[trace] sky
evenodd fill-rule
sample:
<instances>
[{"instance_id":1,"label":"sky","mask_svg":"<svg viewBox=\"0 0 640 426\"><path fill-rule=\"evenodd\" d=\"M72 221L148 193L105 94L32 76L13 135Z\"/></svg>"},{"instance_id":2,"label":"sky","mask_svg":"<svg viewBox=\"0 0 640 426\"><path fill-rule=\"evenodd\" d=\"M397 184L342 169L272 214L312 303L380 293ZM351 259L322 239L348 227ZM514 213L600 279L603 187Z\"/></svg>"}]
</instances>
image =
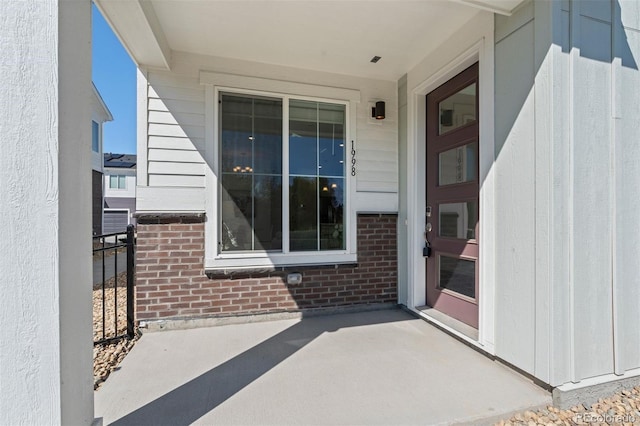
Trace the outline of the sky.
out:
<instances>
[{"instance_id":1,"label":"sky","mask_svg":"<svg viewBox=\"0 0 640 426\"><path fill-rule=\"evenodd\" d=\"M130 154L136 154L136 67L133 62L94 4L93 6L92 21L92 77L93 81L114 119L113 121L105 123L103 129L103 152Z\"/></svg>"}]
</instances>

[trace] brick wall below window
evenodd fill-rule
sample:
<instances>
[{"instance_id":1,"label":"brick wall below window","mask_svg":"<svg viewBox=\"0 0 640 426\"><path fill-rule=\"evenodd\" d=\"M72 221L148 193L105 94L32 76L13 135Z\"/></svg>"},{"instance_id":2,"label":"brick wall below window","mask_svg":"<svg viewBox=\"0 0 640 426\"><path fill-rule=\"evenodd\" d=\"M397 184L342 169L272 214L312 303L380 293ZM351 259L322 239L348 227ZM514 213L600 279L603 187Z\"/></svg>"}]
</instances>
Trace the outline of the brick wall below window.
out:
<instances>
[{"instance_id":1,"label":"brick wall below window","mask_svg":"<svg viewBox=\"0 0 640 426\"><path fill-rule=\"evenodd\" d=\"M184 317L215 316L292 311L363 304L397 302L397 254L396 215L377 215L359 215L357 233L358 255L357 265L310 268L288 268L284 271L249 273L211 279L204 274L204 222L183 217L157 219L142 216L138 218L136 261L136 320L152 320ZM297 271L303 274L302 284L294 286L286 285L286 274Z\"/></svg>"}]
</instances>

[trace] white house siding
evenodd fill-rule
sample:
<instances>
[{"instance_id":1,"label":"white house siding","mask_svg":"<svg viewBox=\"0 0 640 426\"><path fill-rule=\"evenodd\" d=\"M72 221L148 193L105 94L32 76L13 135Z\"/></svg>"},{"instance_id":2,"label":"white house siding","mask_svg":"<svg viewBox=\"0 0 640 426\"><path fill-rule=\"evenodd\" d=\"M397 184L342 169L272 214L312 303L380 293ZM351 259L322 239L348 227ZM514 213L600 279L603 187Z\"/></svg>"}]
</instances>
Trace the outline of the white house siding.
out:
<instances>
[{"instance_id":1,"label":"white house siding","mask_svg":"<svg viewBox=\"0 0 640 426\"><path fill-rule=\"evenodd\" d=\"M640 251L634 236L639 233L637 189L640 183L640 150L637 144L639 105L640 12L637 2L616 1L538 2L527 4L511 17L496 17L496 235L496 355L554 385L633 372L640 367L640 280L637 267Z\"/></svg>"},{"instance_id":2,"label":"white house siding","mask_svg":"<svg viewBox=\"0 0 640 426\"><path fill-rule=\"evenodd\" d=\"M613 64L612 69L614 86L613 107L613 124L614 152L613 156L614 220L613 228L614 278L614 306L616 365L617 373L640 368L640 275L638 265L640 257L640 247L635 236L640 235L640 222L637 215L640 210L640 198L638 194L640 186L640 146L638 142L640 115L640 41L640 3L633 1L626 1L614 6L613 12ZM622 31L621 22L626 30Z\"/></svg>"},{"instance_id":3,"label":"white house siding","mask_svg":"<svg viewBox=\"0 0 640 426\"><path fill-rule=\"evenodd\" d=\"M535 334L535 231L535 182L534 81L535 77L534 54L534 4L530 3L512 17L496 17L495 84L495 159L494 170L496 182L495 195L496 233L495 239L496 331L496 355L530 373L534 374Z\"/></svg>"},{"instance_id":4,"label":"white house siding","mask_svg":"<svg viewBox=\"0 0 640 426\"><path fill-rule=\"evenodd\" d=\"M181 76L149 71L148 78L148 146L147 169L149 186L204 187L204 169L205 97L204 88L199 83L196 77Z\"/></svg>"},{"instance_id":5,"label":"white house siding","mask_svg":"<svg viewBox=\"0 0 640 426\"><path fill-rule=\"evenodd\" d=\"M60 424L89 425L93 423L91 297L91 147L91 51L91 5L89 0L39 2L0 2L0 37L3 47L0 63L3 82L0 86L0 126L3 139L0 158L0 212L3 219L0 225L3 243L0 249L0 269L5 284L0 303L0 424Z\"/></svg>"},{"instance_id":6,"label":"white house siding","mask_svg":"<svg viewBox=\"0 0 640 426\"><path fill-rule=\"evenodd\" d=\"M139 152L139 163L146 161L147 167L139 167L139 174L146 172L146 176L139 176L138 211L179 211L204 210L205 186L205 170L210 167L205 161L207 148L205 142L206 121L205 106L205 86L199 83L199 71L207 71L359 90L361 95L361 101L356 107L357 130L351 137L355 142L356 153L356 196L352 201L358 211L397 212L397 196L398 179L397 158L397 95L395 82L365 79L350 76L333 74L178 52L173 52L172 72L149 70L139 74L139 78L147 81L147 134L139 137L148 138L147 159ZM386 101L387 118L381 121L371 120L371 102L382 100Z\"/></svg>"},{"instance_id":7,"label":"white house siding","mask_svg":"<svg viewBox=\"0 0 640 426\"><path fill-rule=\"evenodd\" d=\"M135 199L136 195L136 169L105 168L104 177L104 198L128 198ZM110 188L110 177L114 175L125 176L125 188L120 189L118 188Z\"/></svg>"}]
</instances>

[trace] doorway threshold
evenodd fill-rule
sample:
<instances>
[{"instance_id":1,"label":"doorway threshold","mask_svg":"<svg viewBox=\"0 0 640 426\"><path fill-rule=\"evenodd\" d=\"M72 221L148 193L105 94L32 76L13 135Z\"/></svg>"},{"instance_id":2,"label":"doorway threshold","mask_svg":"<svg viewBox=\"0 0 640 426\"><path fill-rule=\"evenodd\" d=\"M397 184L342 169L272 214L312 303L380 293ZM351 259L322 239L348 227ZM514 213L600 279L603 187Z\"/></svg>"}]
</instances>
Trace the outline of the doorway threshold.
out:
<instances>
[{"instance_id":1,"label":"doorway threshold","mask_svg":"<svg viewBox=\"0 0 640 426\"><path fill-rule=\"evenodd\" d=\"M414 309L420 312L423 316L441 326L463 336L473 341L471 343L478 345L479 335L478 330L437 310L429 306L419 306Z\"/></svg>"}]
</instances>

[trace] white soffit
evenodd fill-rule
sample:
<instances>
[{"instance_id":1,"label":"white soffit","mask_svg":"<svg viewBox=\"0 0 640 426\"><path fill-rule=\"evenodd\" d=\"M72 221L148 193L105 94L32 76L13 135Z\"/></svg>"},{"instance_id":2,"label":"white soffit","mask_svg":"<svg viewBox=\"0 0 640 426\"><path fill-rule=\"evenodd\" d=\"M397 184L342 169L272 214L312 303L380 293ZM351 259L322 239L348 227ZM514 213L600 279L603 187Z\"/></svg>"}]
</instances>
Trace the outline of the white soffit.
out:
<instances>
[{"instance_id":1,"label":"white soffit","mask_svg":"<svg viewBox=\"0 0 640 426\"><path fill-rule=\"evenodd\" d=\"M226 0L204 1L151 0L157 19L172 50L315 70L395 81L423 59L428 54L478 13L478 8L446 0L409 1L397 0L354 1L350 0L281 1L269 0ZM370 59L377 55L383 57L377 64L370 63Z\"/></svg>"},{"instance_id":2,"label":"white soffit","mask_svg":"<svg viewBox=\"0 0 640 426\"><path fill-rule=\"evenodd\" d=\"M350 75L395 81L412 68L431 52L483 10L498 13L509 14L524 0L206 0L94 0L138 66L169 68L171 51L178 51ZM373 56L383 57L377 64L369 63Z\"/></svg>"}]
</instances>

